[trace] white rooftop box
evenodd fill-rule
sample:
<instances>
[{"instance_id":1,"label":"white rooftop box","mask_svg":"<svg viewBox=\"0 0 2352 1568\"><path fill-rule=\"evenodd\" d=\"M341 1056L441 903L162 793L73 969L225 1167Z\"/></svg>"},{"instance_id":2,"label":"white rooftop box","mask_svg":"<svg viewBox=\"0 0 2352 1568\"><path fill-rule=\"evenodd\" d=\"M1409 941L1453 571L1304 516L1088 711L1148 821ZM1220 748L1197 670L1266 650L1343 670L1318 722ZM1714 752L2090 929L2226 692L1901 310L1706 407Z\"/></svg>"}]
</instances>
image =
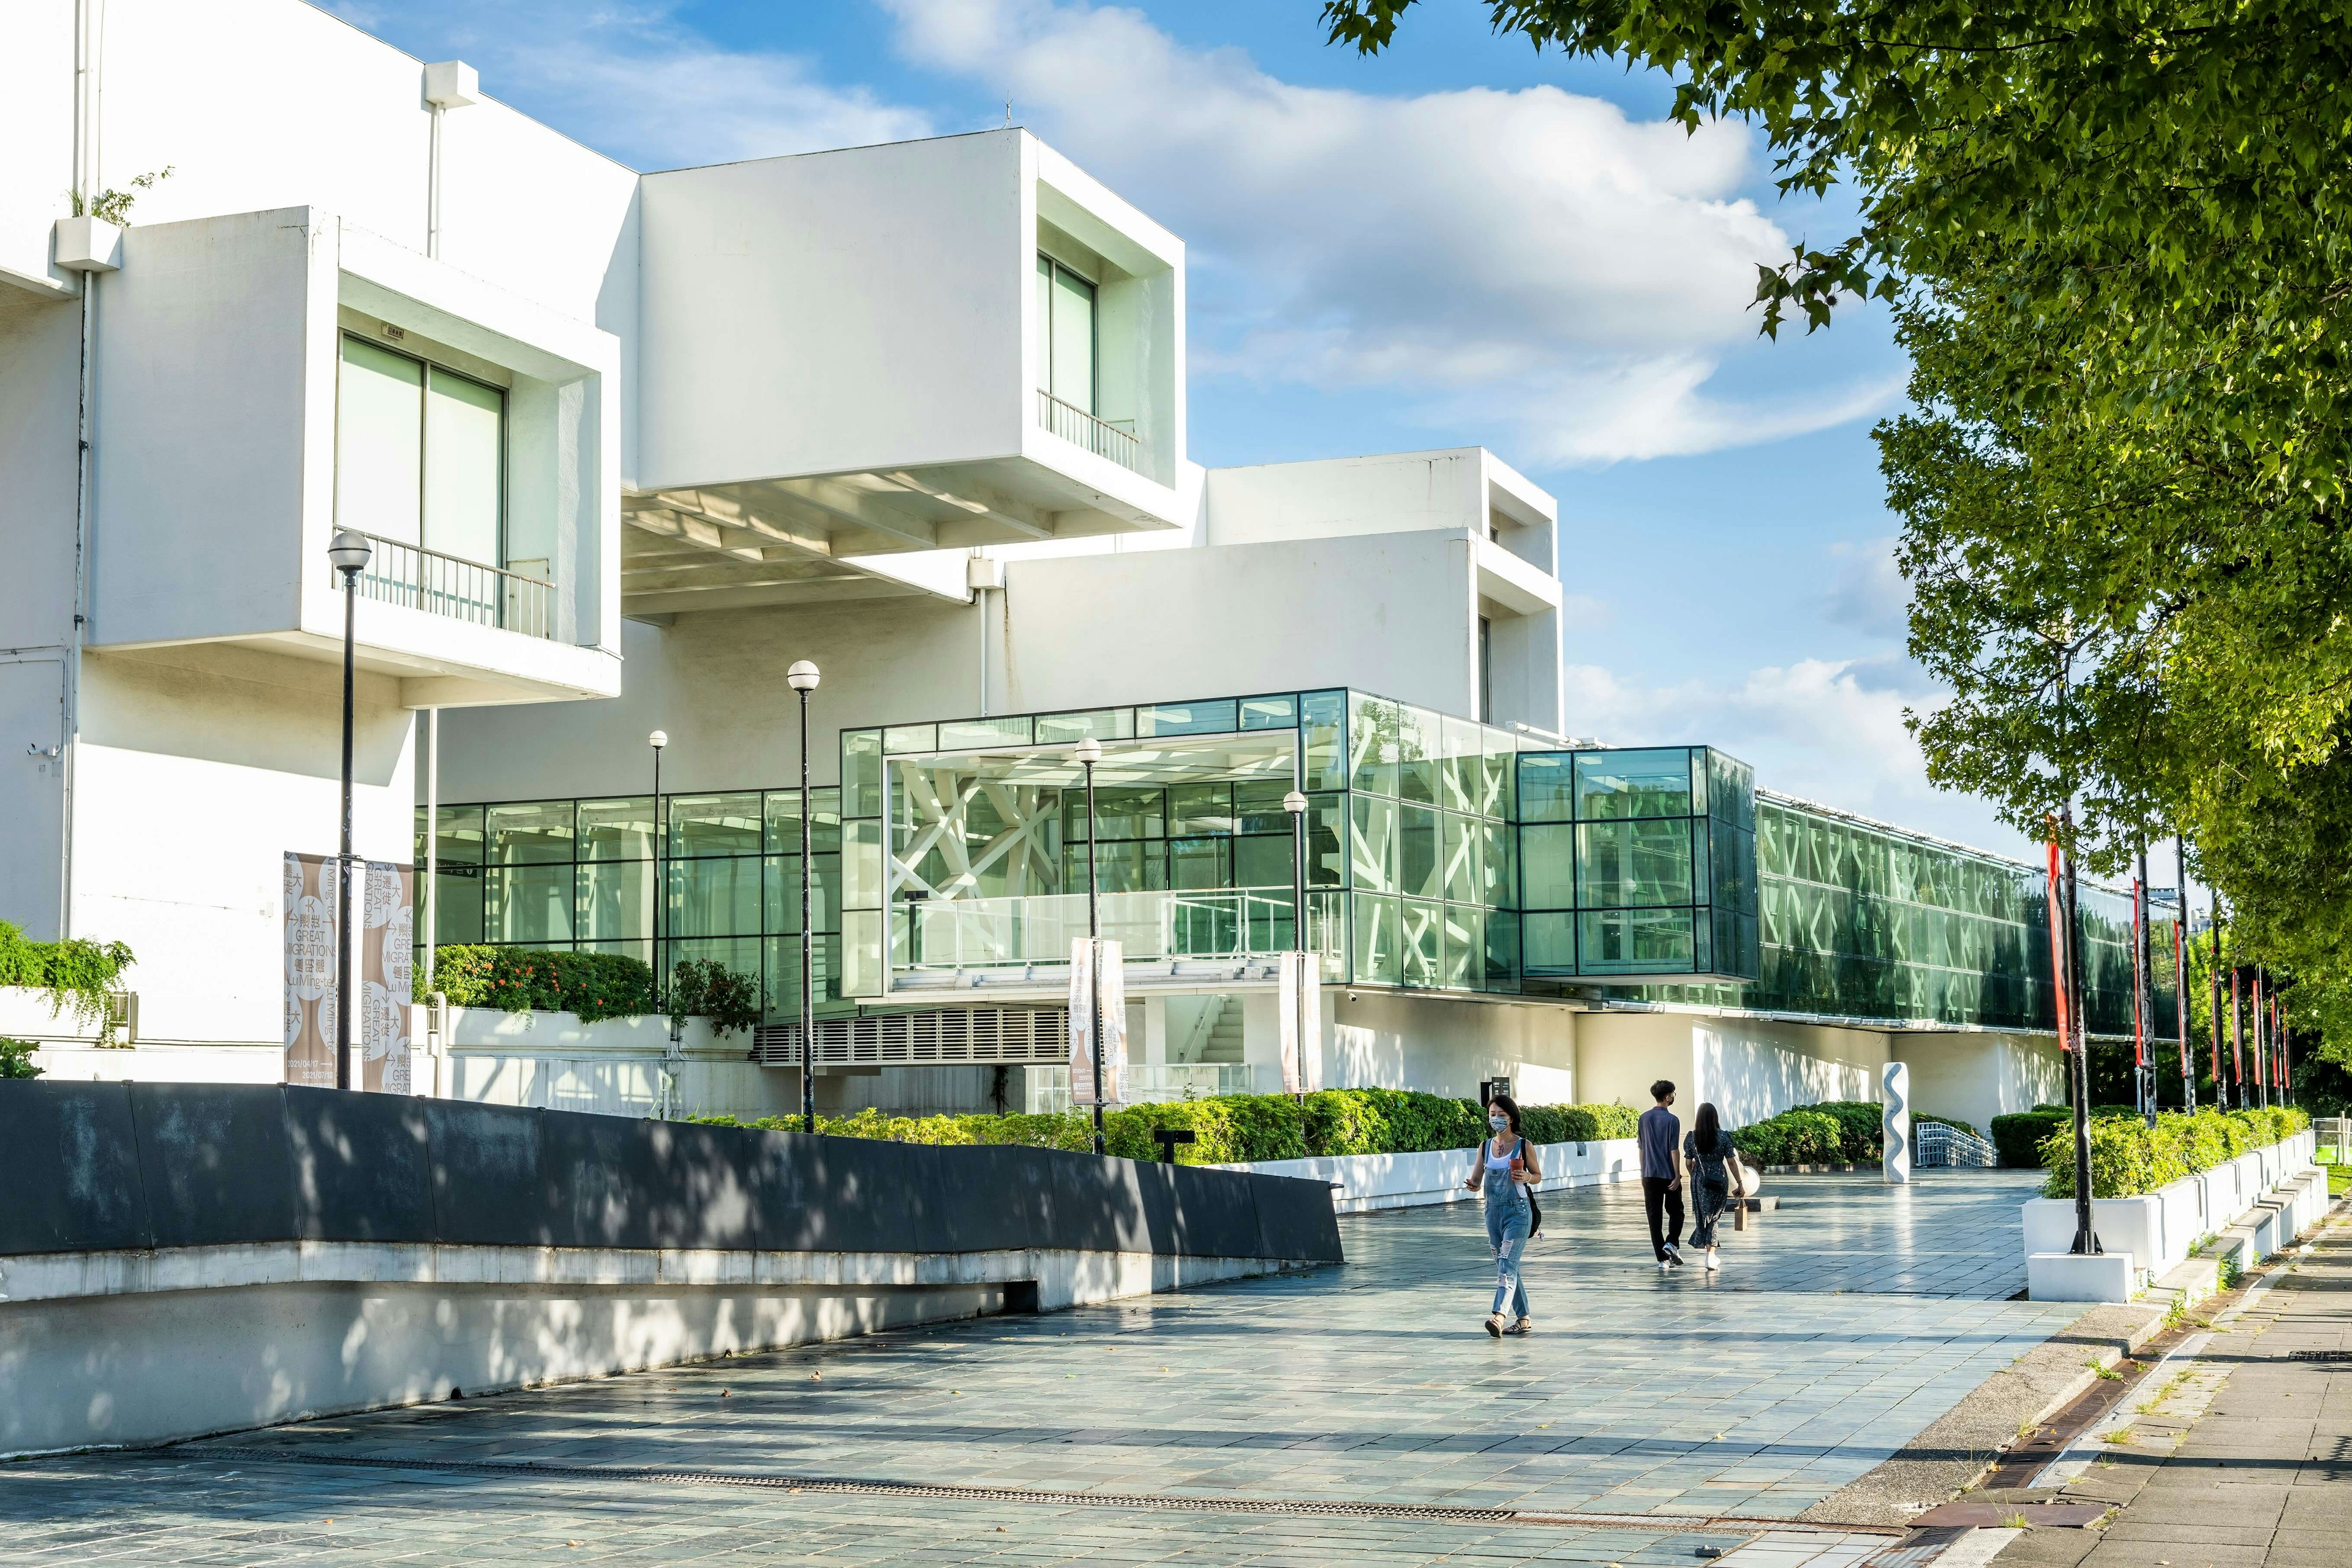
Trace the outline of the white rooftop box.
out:
<instances>
[{"instance_id":1,"label":"white rooftop box","mask_svg":"<svg viewBox=\"0 0 2352 1568\"><path fill-rule=\"evenodd\" d=\"M638 468L627 503L624 588L632 614L782 601L842 588L871 593L888 555L1175 526L1184 437L1182 245L1024 131L1005 131L650 174L644 180ZM960 566L944 591L965 592Z\"/></svg>"}]
</instances>

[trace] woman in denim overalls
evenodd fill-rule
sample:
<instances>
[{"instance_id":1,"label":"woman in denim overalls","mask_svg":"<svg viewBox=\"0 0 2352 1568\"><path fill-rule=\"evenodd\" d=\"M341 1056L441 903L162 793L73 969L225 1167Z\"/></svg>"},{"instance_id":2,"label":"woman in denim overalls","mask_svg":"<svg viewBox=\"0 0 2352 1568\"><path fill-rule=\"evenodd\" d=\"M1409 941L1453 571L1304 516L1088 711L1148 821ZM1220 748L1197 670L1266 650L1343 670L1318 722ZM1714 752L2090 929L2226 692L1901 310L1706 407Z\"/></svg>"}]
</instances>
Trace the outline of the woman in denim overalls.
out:
<instances>
[{"instance_id":1,"label":"woman in denim overalls","mask_svg":"<svg viewBox=\"0 0 2352 1568\"><path fill-rule=\"evenodd\" d=\"M1480 1145L1479 1158L1465 1184L1468 1189L1484 1192L1486 1231L1496 1262L1497 1282L1491 1311L1484 1325L1492 1336L1529 1334L1533 1326L1519 1266L1521 1255L1531 1233L1533 1211L1528 1190L1541 1179L1535 1148L1520 1135L1520 1112L1508 1096L1496 1095L1487 1108L1491 1137ZM1505 1315L1507 1306L1516 1319Z\"/></svg>"}]
</instances>

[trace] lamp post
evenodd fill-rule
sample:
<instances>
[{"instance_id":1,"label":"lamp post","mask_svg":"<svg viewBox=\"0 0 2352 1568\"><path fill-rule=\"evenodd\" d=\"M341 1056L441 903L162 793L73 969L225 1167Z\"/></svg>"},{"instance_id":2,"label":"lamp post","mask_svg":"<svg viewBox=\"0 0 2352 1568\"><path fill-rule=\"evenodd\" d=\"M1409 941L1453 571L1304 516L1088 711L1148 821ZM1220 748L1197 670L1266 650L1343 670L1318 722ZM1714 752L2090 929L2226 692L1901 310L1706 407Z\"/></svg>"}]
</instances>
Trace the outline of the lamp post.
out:
<instances>
[{"instance_id":1,"label":"lamp post","mask_svg":"<svg viewBox=\"0 0 2352 1568\"><path fill-rule=\"evenodd\" d=\"M1075 754L1084 769L1086 795L1090 1034L1093 1081L1093 1152L1099 1157L1105 1151L1102 1100L1103 1079L1103 1053L1100 975L1101 960L1096 838L1095 769L1103 755L1099 742L1089 735L1077 742Z\"/></svg>"},{"instance_id":2,"label":"lamp post","mask_svg":"<svg viewBox=\"0 0 2352 1568\"><path fill-rule=\"evenodd\" d=\"M351 1019L353 995L350 971L352 905L351 882L353 861L353 805L354 643L356 576L368 563L373 552L368 537L353 530L342 529L332 537L327 552L333 568L342 574L346 605L342 665L341 780L341 832L337 878L336 1023L335 1088L350 1089Z\"/></svg>"},{"instance_id":3,"label":"lamp post","mask_svg":"<svg viewBox=\"0 0 2352 1568\"><path fill-rule=\"evenodd\" d=\"M808 744L808 703L810 693L820 685L820 669L813 661L798 660L787 669L787 684L798 694L800 750L800 979L801 1083L804 1133L814 1134L815 1113L814 1086L814 955L812 882L812 804Z\"/></svg>"},{"instance_id":4,"label":"lamp post","mask_svg":"<svg viewBox=\"0 0 2352 1568\"><path fill-rule=\"evenodd\" d=\"M656 1007L660 1007L667 996L662 960L662 927L667 891L664 864L667 827L660 789L661 759L668 739L665 731L655 729L646 741L653 752L653 792L651 810L654 857L653 867L654 888L651 955Z\"/></svg>"},{"instance_id":5,"label":"lamp post","mask_svg":"<svg viewBox=\"0 0 2352 1568\"><path fill-rule=\"evenodd\" d=\"M1306 850L1305 817L1309 803L1303 792L1294 788L1283 799L1283 808L1291 817L1293 828L1294 948L1304 954L1312 951L1309 941L1305 888Z\"/></svg>"},{"instance_id":6,"label":"lamp post","mask_svg":"<svg viewBox=\"0 0 2352 1568\"><path fill-rule=\"evenodd\" d=\"M2186 897L2185 839L2176 835L2175 921L2174 925L2176 1021L2180 1069L2183 1081L2184 1112L2193 1115L2197 1110L2197 1096L2189 1037L2190 1008L2188 989L2189 907Z\"/></svg>"}]
</instances>

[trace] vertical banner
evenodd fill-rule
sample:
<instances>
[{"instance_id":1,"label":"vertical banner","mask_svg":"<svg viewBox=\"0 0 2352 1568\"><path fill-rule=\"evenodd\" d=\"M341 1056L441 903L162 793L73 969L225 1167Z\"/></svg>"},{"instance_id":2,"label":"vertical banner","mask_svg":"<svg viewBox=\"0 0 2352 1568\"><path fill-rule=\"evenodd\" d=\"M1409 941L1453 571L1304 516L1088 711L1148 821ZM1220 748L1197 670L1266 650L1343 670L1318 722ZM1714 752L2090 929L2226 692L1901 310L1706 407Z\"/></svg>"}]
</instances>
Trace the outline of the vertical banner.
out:
<instances>
[{"instance_id":1,"label":"vertical banner","mask_svg":"<svg viewBox=\"0 0 2352 1568\"><path fill-rule=\"evenodd\" d=\"M284 857L285 1011L286 1083L331 1088L335 1084L336 865L334 858L287 852Z\"/></svg>"},{"instance_id":2,"label":"vertical banner","mask_svg":"<svg viewBox=\"0 0 2352 1568\"><path fill-rule=\"evenodd\" d=\"M1069 1069L1073 1107L1095 1104L1096 1066L1093 1035L1094 1014L1098 1006L1103 1032L1100 1076L1104 1106L1124 1103L1127 1076L1127 1039L1122 949L1118 942L1081 937L1073 940L1069 994L1070 1043Z\"/></svg>"},{"instance_id":3,"label":"vertical banner","mask_svg":"<svg viewBox=\"0 0 2352 1568\"><path fill-rule=\"evenodd\" d=\"M2062 1050L2071 1050L2074 1041L2067 996L2067 946L2072 934L2066 928L2061 887L2062 870L2059 847L2053 839L2047 843L2047 887L2050 941L2054 990L2055 1019Z\"/></svg>"},{"instance_id":4,"label":"vertical banner","mask_svg":"<svg viewBox=\"0 0 2352 1568\"><path fill-rule=\"evenodd\" d=\"M362 899L356 913L360 948L358 1040L362 1058L352 1086L362 1089L404 1094L411 1093L415 879L412 867L370 861L365 867Z\"/></svg>"},{"instance_id":5,"label":"vertical banner","mask_svg":"<svg viewBox=\"0 0 2352 1568\"><path fill-rule=\"evenodd\" d=\"M1293 1095L1312 1092L1320 1088L1320 1010L1321 994L1319 954L1286 951L1278 955L1278 1010L1282 1092Z\"/></svg>"},{"instance_id":6,"label":"vertical banner","mask_svg":"<svg viewBox=\"0 0 2352 1568\"><path fill-rule=\"evenodd\" d=\"M353 1089L411 1093L412 984L415 872L410 867L370 861L355 889L353 942L357 983L354 1040L361 1048ZM336 1082L338 908L338 858L289 852L284 856L286 1082L331 1089Z\"/></svg>"}]
</instances>

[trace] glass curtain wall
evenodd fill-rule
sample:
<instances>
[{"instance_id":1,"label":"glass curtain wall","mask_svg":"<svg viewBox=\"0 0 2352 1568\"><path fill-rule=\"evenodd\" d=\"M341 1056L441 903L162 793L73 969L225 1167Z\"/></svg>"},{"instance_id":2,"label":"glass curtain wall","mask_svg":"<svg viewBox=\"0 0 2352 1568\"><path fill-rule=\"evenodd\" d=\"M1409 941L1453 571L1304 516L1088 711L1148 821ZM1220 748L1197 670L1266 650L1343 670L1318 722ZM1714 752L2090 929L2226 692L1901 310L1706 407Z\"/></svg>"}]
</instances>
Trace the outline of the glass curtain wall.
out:
<instances>
[{"instance_id":1,"label":"glass curtain wall","mask_svg":"<svg viewBox=\"0 0 2352 1568\"><path fill-rule=\"evenodd\" d=\"M444 946L478 943L622 953L652 963L656 868L665 885L660 968L688 959L714 961L762 983L764 1005L772 1017L796 1017L799 1005L800 833L798 791L794 790L665 796L658 813L650 796L443 806L439 814L436 941ZM841 994L844 861L837 788L812 790L815 973L820 1003ZM419 812L415 855L421 871L425 857L424 812Z\"/></svg>"},{"instance_id":2,"label":"glass curtain wall","mask_svg":"<svg viewBox=\"0 0 2352 1568\"><path fill-rule=\"evenodd\" d=\"M2054 990L2044 873L2040 868L1927 841L1769 797L1755 803L1761 958L1759 980L1743 987L1699 985L1645 987L1649 997L1801 1014L2042 1030L2054 1028ZM2132 1031L2131 911L2126 897L2086 884L2079 888L2087 1027L2095 1034L2126 1036ZM2175 1029L2169 955L2170 921L2153 921L2155 1035L2169 1038Z\"/></svg>"}]
</instances>

